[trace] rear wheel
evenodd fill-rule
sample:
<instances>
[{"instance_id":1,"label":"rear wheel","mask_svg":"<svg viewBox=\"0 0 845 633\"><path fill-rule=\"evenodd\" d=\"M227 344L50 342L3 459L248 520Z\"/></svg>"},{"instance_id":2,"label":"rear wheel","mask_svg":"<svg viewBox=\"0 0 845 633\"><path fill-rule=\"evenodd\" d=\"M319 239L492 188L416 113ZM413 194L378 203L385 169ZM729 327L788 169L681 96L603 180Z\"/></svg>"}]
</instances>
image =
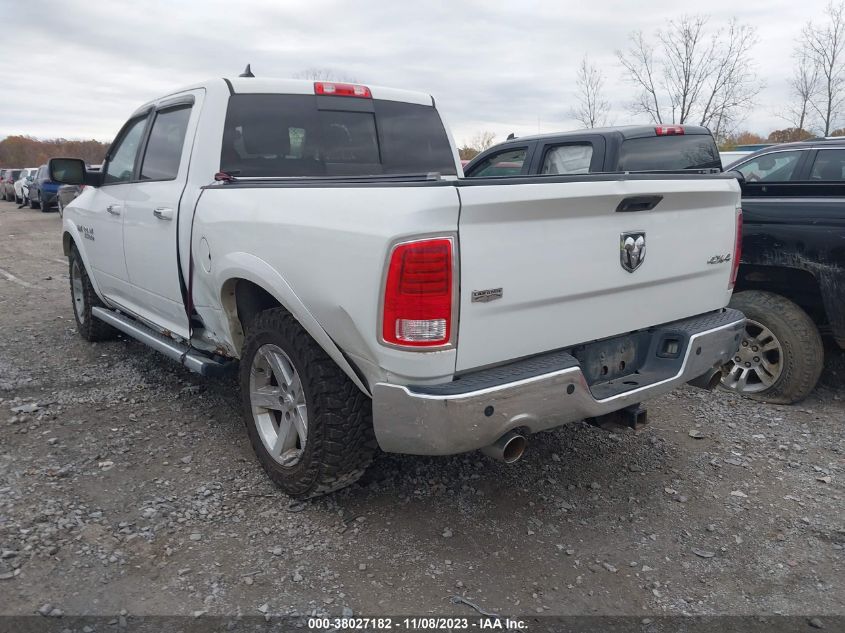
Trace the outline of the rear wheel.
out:
<instances>
[{"instance_id":1,"label":"rear wheel","mask_svg":"<svg viewBox=\"0 0 845 633\"><path fill-rule=\"evenodd\" d=\"M723 367L722 387L765 402L788 404L800 401L814 389L823 368L824 356L823 344L817 328L807 313L791 300L775 293L754 290L737 293L729 304L744 313L747 319L745 333L734 358Z\"/></svg>"},{"instance_id":2,"label":"rear wheel","mask_svg":"<svg viewBox=\"0 0 845 633\"><path fill-rule=\"evenodd\" d=\"M58 198L57 201L57 209L60 217L63 217L63 206L60 198Z\"/></svg>"},{"instance_id":3,"label":"rear wheel","mask_svg":"<svg viewBox=\"0 0 845 633\"><path fill-rule=\"evenodd\" d=\"M116 336L117 330L93 316L91 311L93 307L104 307L96 293L91 283L81 257L76 247L73 245L69 258L69 271L71 295L75 319L79 333L85 340L93 342L111 339Z\"/></svg>"},{"instance_id":4,"label":"rear wheel","mask_svg":"<svg viewBox=\"0 0 845 633\"><path fill-rule=\"evenodd\" d=\"M361 476L372 461L376 448L372 425L370 400L359 390L286 310L275 308L260 313L249 326L240 363L240 383L242 394L244 419L252 446L261 464L273 482L289 495L298 498L310 498L331 492L352 484Z\"/></svg>"}]
</instances>

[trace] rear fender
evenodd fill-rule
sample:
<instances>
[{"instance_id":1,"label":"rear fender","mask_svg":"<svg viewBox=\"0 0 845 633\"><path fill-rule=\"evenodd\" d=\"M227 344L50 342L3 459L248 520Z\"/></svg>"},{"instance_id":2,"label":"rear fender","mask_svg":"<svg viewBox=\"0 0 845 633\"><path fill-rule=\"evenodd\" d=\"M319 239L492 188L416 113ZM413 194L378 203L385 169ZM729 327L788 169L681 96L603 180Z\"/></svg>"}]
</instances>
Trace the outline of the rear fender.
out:
<instances>
[{"instance_id":1,"label":"rear fender","mask_svg":"<svg viewBox=\"0 0 845 633\"><path fill-rule=\"evenodd\" d=\"M247 253L237 252L224 255L215 265L215 286L219 289L218 296L225 318L229 342L234 350L241 350L244 335L238 315L235 294L235 287L238 280L242 279L257 285L271 295L286 309L361 391L370 396L370 392L337 345L299 298L282 275L277 272L264 261Z\"/></svg>"}]
</instances>

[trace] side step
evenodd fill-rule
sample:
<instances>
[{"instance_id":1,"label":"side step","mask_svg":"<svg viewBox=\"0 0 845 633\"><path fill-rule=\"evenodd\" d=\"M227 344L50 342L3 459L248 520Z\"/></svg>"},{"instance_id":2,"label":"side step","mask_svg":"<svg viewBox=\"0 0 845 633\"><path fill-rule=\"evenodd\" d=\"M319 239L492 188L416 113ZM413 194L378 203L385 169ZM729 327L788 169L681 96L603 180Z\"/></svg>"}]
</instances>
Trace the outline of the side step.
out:
<instances>
[{"instance_id":1,"label":"side step","mask_svg":"<svg viewBox=\"0 0 845 633\"><path fill-rule=\"evenodd\" d=\"M230 360L217 360L185 345L156 332L140 322L128 316L100 307L92 307L92 315L122 332L170 358L179 362L190 370L205 376L219 376L230 372L235 366L237 362Z\"/></svg>"}]
</instances>

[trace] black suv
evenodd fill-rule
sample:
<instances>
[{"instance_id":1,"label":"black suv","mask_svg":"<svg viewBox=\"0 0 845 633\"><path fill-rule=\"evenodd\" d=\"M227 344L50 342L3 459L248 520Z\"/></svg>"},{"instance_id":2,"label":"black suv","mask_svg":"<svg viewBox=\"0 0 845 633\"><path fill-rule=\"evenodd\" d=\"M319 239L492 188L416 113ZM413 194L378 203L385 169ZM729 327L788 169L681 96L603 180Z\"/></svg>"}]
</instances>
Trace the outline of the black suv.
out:
<instances>
[{"instance_id":1,"label":"black suv","mask_svg":"<svg viewBox=\"0 0 845 633\"><path fill-rule=\"evenodd\" d=\"M705 127L682 125L640 125L588 129L510 139L479 154L464 167L465 178L472 177L581 174L600 172L695 170L721 170L722 166L716 144L709 130Z\"/></svg>"},{"instance_id":2,"label":"black suv","mask_svg":"<svg viewBox=\"0 0 845 633\"><path fill-rule=\"evenodd\" d=\"M745 395L776 403L793 403L807 396L815 386L823 368L824 348L821 335L829 335L835 345L845 350L845 138L815 140L771 146L750 155L733 164L730 170L741 172L742 202L744 220L742 257L735 293L730 305L745 313L748 319L745 337L737 354L723 372L722 385Z\"/></svg>"}]
</instances>

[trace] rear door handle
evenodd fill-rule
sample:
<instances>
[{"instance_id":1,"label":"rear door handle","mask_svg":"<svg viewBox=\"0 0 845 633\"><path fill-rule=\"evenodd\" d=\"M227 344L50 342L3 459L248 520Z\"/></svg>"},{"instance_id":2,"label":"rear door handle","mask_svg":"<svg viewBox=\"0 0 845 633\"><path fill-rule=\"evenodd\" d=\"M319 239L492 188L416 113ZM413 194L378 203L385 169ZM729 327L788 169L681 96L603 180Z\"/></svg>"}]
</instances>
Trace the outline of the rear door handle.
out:
<instances>
[{"instance_id":1,"label":"rear door handle","mask_svg":"<svg viewBox=\"0 0 845 633\"><path fill-rule=\"evenodd\" d=\"M173 210L170 208L161 207L154 209L153 214L157 218L163 220L171 220L173 216Z\"/></svg>"},{"instance_id":2,"label":"rear door handle","mask_svg":"<svg viewBox=\"0 0 845 633\"><path fill-rule=\"evenodd\" d=\"M110 214L117 216L121 215L121 207L118 205L109 205L106 207L106 211Z\"/></svg>"},{"instance_id":3,"label":"rear door handle","mask_svg":"<svg viewBox=\"0 0 845 633\"><path fill-rule=\"evenodd\" d=\"M644 196L632 196L623 199L616 208L616 212L629 212L646 211L654 209L663 199L663 195L648 195Z\"/></svg>"}]
</instances>

